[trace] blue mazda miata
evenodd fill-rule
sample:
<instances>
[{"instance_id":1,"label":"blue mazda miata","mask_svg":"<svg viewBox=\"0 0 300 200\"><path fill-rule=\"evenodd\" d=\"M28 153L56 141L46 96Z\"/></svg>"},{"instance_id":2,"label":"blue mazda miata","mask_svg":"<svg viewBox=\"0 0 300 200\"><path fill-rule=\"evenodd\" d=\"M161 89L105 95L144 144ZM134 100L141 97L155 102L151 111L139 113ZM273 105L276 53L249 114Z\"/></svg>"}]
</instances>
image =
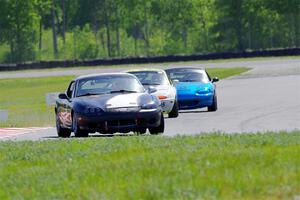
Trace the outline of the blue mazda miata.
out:
<instances>
[{"instance_id":1,"label":"blue mazda miata","mask_svg":"<svg viewBox=\"0 0 300 200\"><path fill-rule=\"evenodd\" d=\"M176 86L179 109L183 110L184 109L193 109L207 107L209 111L217 111L217 100L216 87L214 83L220 80L216 77L211 79L205 69L197 68L173 68L171 69L167 69L166 71L169 78L174 84Z\"/></svg>"}]
</instances>

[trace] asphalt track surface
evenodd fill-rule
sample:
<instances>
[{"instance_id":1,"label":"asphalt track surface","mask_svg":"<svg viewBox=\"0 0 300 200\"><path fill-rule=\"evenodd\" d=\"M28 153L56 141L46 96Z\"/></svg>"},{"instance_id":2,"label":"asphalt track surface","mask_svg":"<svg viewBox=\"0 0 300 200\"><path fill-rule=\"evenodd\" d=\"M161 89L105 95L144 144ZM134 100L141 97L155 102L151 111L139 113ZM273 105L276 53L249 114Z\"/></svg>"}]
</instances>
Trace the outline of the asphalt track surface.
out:
<instances>
[{"instance_id":1,"label":"asphalt track surface","mask_svg":"<svg viewBox=\"0 0 300 200\"><path fill-rule=\"evenodd\" d=\"M175 119L170 119L166 118L165 131L164 135L168 136L181 135L191 135L203 133L217 132L228 133L241 133L300 130L300 59L282 59L274 60L236 62L206 63L204 67L249 67L251 70L239 76L226 79L217 83L218 105L219 108L217 112L208 112L204 109L181 111L179 117ZM93 69L83 69L64 71L61 70L48 72L44 71L30 72L0 73L0 78L33 77L68 75L77 75L93 73L112 72L123 71L124 68L103 69L95 68ZM56 129L51 127L41 129L35 128L32 132L27 130L26 133L12 134L7 134L1 137L1 130L0 133L0 140L32 140L57 139ZM172 65L176 67L193 66L200 66L197 64L181 64ZM91 136L99 137L99 133Z\"/></svg>"}]
</instances>

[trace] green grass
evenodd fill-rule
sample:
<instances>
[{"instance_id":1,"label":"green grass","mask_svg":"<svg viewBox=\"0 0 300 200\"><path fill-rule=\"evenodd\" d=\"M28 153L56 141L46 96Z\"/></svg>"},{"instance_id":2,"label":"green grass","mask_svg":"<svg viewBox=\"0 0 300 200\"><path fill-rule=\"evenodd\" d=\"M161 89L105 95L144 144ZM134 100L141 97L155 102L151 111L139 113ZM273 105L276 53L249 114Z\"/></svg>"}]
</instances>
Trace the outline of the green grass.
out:
<instances>
[{"instance_id":1,"label":"green grass","mask_svg":"<svg viewBox=\"0 0 300 200\"><path fill-rule=\"evenodd\" d=\"M239 67L235 67L237 68L208 68L207 71L209 74L211 78L216 77L218 77L220 79L224 79L232 76L236 76L241 74L250 70L249 68Z\"/></svg>"},{"instance_id":2,"label":"green grass","mask_svg":"<svg viewBox=\"0 0 300 200\"><path fill-rule=\"evenodd\" d=\"M35 126L48 126L53 125L54 115L54 108L46 105L46 94L52 92L65 91L69 83L73 77L69 76L63 76L61 77L33 78L9 79L0 80L0 89L1 93L0 100L0 109L8 110L9 114L9 119L5 122L0 122L0 127L12 127Z\"/></svg>"},{"instance_id":3,"label":"green grass","mask_svg":"<svg viewBox=\"0 0 300 200\"><path fill-rule=\"evenodd\" d=\"M94 137L86 139L64 139L52 141L24 142L0 142L0 199L291 199L300 194L300 130L289 133L243 134L231 135L213 134L207 135L166 137L156 136L135 136L106 138L100 137Z\"/></svg>"},{"instance_id":4,"label":"green grass","mask_svg":"<svg viewBox=\"0 0 300 200\"><path fill-rule=\"evenodd\" d=\"M61 68L41 69L31 69L16 71L7 71L1 72L0 70L0 74L2 73L11 74L18 73L24 71L29 72L60 71L64 71L90 69L100 68L104 69L111 68L135 68L142 67L163 66L167 66L169 67L181 65L180 66L187 64L185 65L194 64L199 64L200 67L205 67L205 64L214 63L245 62L259 61L274 60L295 59L299 59L300 57L300 56L279 56L277 57L264 57L244 58L223 59L212 60L194 61L175 62L157 63L138 64L122 65L110 65L92 66L94 67L88 66L84 66L65 68Z\"/></svg>"},{"instance_id":5,"label":"green grass","mask_svg":"<svg viewBox=\"0 0 300 200\"><path fill-rule=\"evenodd\" d=\"M4 79L0 80L0 89L1 93L0 100L0 109L8 110L9 114L9 119L5 122L0 122L0 127L19 127L42 126L53 126L55 121L54 118L54 108L46 105L45 97L47 93L54 92L61 92L65 91L71 79L75 77L71 76L61 76L59 77L32 78ZM250 69L244 68L231 68L229 69L208 69L208 71L213 77L217 76L222 79L231 76L237 75L246 71Z\"/></svg>"}]
</instances>

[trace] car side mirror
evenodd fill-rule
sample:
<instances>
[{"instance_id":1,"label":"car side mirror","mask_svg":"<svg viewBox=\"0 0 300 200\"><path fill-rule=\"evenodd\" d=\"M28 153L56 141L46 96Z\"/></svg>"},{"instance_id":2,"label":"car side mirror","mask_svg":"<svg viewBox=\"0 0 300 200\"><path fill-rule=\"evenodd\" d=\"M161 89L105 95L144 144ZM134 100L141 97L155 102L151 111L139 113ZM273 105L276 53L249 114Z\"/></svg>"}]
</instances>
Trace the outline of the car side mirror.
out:
<instances>
[{"instance_id":1,"label":"car side mirror","mask_svg":"<svg viewBox=\"0 0 300 200\"><path fill-rule=\"evenodd\" d=\"M148 89L148 93L151 94L157 92L157 89L155 87L151 86L149 86Z\"/></svg>"},{"instance_id":2,"label":"car side mirror","mask_svg":"<svg viewBox=\"0 0 300 200\"><path fill-rule=\"evenodd\" d=\"M212 83L217 82L219 81L218 77L215 77L212 79Z\"/></svg>"},{"instance_id":3,"label":"car side mirror","mask_svg":"<svg viewBox=\"0 0 300 200\"><path fill-rule=\"evenodd\" d=\"M69 99L65 93L60 93L58 96L59 99Z\"/></svg>"},{"instance_id":4,"label":"car side mirror","mask_svg":"<svg viewBox=\"0 0 300 200\"><path fill-rule=\"evenodd\" d=\"M173 85L175 85L179 84L179 80L177 79L173 79L175 80L172 80Z\"/></svg>"}]
</instances>

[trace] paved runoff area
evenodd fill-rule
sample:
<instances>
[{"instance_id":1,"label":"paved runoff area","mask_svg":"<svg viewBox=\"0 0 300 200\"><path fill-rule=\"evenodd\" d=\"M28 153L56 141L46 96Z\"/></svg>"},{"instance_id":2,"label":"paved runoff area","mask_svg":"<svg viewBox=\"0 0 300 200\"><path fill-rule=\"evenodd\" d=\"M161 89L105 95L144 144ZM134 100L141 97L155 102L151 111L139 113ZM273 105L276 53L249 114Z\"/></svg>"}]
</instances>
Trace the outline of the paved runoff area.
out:
<instances>
[{"instance_id":1,"label":"paved runoff area","mask_svg":"<svg viewBox=\"0 0 300 200\"><path fill-rule=\"evenodd\" d=\"M49 128L45 127L41 128L42 127L33 127L31 128L0 128L0 140L3 139L13 137L18 137L25 134L33 133L49 129L51 128L47 127Z\"/></svg>"},{"instance_id":2,"label":"paved runoff area","mask_svg":"<svg viewBox=\"0 0 300 200\"><path fill-rule=\"evenodd\" d=\"M217 83L218 104L219 108L217 112L208 112L204 109L181 111L179 117L175 119L170 119L166 118L165 131L164 135L168 136L181 135L190 135L213 132L232 133L266 132L271 131L290 131L300 129L300 59L285 59L281 58L277 59L254 61L220 62L202 64L180 63L163 67L182 67L191 66L195 67L200 66L209 68L214 67L249 67L251 70L239 76L226 79ZM57 139L56 131L54 127L48 128L1 129L0 130L0 140L30 140ZM70 70L18 72L0 73L0 78L37 77L68 75L79 75L93 73L124 71L125 68L119 68L115 67L111 69L96 67L95 68ZM160 67L156 64L151 67ZM100 136L95 134L94 137Z\"/></svg>"}]
</instances>

